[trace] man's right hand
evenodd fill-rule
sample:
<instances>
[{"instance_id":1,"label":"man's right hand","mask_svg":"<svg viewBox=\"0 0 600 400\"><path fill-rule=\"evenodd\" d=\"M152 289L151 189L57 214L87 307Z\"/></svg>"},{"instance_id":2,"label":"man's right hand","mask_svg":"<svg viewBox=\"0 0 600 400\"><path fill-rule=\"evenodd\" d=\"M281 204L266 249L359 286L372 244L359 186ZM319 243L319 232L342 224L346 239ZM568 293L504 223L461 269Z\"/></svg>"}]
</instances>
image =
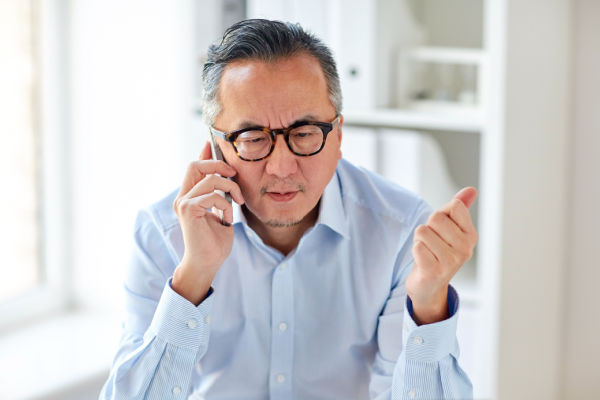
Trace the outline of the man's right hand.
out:
<instances>
[{"instance_id":1,"label":"man's right hand","mask_svg":"<svg viewBox=\"0 0 600 400\"><path fill-rule=\"evenodd\" d=\"M214 190L229 192L236 203L243 204L244 200L239 187L234 181L225 178L233 177L236 173L234 169L223 161L212 160L210 146L208 141L202 151L200 160L192 162L188 167L183 183L173 205L182 229L184 244L184 254L181 262L175 270L172 281L172 287L176 292L196 305L200 304L206 296L217 271L231 252L234 234L233 227L222 224L220 218L209 210L214 207L223 211L223 221L229 224L233 223L233 212L232 205Z\"/></svg>"}]
</instances>

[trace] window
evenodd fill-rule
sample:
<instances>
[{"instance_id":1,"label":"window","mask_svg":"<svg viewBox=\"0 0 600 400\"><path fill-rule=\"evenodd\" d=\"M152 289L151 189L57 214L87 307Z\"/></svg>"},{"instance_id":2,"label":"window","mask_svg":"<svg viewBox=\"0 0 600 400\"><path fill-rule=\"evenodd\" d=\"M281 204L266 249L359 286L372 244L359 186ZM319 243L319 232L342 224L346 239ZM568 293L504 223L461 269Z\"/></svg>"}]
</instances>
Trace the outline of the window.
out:
<instances>
[{"instance_id":1,"label":"window","mask_svg":"<svg viewBox=\"0 0 600 400\"><path fill-rule=\"evenodd\" d=\"M0 302L6 301L35 287L42 282L43 277L40 260L40 237L39 144L39 84L40 72L38 54L38 25L36 4L34 0L28 1L0 1L0 113L0 184L2 188L0 199L0 219L2 226L0 233L0 252L2 259L0 266Z\"/></svg>"},{"instance_id":2,"label":"window","mask_svg":"<svg viewBox=\"0 0 600 400\"><path fill-rule=\"evenodd\" d=\"M68 130L65 115L67 101L65 80L68 58L65 44L68 18L67 3L59 0L21 0L17 1L0 1L0 219L0 251L2 256L0 266L0 332L22 322L47 315L68 305L72 295L69 284L70 252L70 222L68 144Z\"/></svg>"}]
</instances>

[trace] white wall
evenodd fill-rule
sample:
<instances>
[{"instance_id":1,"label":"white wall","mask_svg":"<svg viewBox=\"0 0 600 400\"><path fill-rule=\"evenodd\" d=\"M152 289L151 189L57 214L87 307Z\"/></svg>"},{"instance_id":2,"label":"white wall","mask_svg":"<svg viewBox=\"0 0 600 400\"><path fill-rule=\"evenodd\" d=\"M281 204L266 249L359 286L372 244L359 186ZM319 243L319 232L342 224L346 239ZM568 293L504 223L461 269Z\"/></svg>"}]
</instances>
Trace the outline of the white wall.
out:
<instances>
[{"instance_id":1,"label":"white wall","mask_svg":"<svg viewBox=\"0 0 600 400\"><path fill-rule=\"evenodd\" d=\"M567 192L567 151L569 143L571 110L570 69L571 5L569 0L508 0L506 34L506 79L504 103L504 145L502 239L501 248L498 368L498 399L560 399L564 314L564 276L566 256L567 201L570 197Z\"/></svg>"},{"instance_id":2,"label":"white wall","mask_svg":"<svg viewBox=\"0 0 600 400\"><path fill-rule=\"evenodd\" d=\"M565 277L567 284L567 304L564 324L566 328L564 374L565 379L563 399L600 399L600 369L597 364L600 357L600 300L598 296L600 279L600 258L598 254L600 235L600 215L599 211L600 198L600 2L596 0L577 0L574 7L574 59L573 80L574 84L573 119L573 130L571 136L571 164L569 194L570 225L568 232L569 255Z\"/></svg>"}]
</instances>

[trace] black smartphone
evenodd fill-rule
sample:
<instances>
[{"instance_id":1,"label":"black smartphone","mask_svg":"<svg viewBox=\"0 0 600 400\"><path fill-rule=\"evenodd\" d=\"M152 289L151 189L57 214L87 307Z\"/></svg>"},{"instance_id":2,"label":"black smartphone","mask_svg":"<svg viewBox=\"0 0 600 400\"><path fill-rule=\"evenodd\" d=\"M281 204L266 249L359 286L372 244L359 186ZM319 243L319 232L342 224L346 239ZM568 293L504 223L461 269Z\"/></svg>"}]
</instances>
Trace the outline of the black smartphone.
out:
<instances>
[{"instance_id":1,"label":"black smartphone","mask_svg":"<svg viewBox=\"0 0 600 400\"><path fill-rule=\"evenodd\" d=\"M220 149L213 135L210 133L210 139L212 159L217 160L225 161L226 162ZM232 205L232 198L230 193L221 191L220 189L215 191L222 196ZM220 210L216 210L218 215L223 223L223 212Z\"/></svg>"}]
</instances>

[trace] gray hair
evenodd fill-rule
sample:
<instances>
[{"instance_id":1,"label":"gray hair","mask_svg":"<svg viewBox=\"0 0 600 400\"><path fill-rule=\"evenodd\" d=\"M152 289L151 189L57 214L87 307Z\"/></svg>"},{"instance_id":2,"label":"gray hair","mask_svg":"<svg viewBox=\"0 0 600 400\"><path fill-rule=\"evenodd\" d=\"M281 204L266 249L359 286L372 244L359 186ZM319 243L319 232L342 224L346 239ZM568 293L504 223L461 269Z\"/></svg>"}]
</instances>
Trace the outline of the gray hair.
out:
<instances>
[{"instance_id":1,"label":"gray hair","mask_svg":"<svg viewBox=\"0 0 600 400\"><path fill-rule=\"evenodd\" d=\"M203 99L202 112L204 120L209 126L213 125L222 108L218 94L219 85L224 69L230 63L236 60L251 59L272 62L304 52L316 58L322 67L327 83L330 100L338 115L341 111L342 105L342 96L338 72L331 50L319 39L312 34L305 31L299 24L261 19L250 19L236 23L226 30L220 43L211 45L208 50L207 60L204 64L202 77L203 89Z\"/></svg>"}]
</instances>

